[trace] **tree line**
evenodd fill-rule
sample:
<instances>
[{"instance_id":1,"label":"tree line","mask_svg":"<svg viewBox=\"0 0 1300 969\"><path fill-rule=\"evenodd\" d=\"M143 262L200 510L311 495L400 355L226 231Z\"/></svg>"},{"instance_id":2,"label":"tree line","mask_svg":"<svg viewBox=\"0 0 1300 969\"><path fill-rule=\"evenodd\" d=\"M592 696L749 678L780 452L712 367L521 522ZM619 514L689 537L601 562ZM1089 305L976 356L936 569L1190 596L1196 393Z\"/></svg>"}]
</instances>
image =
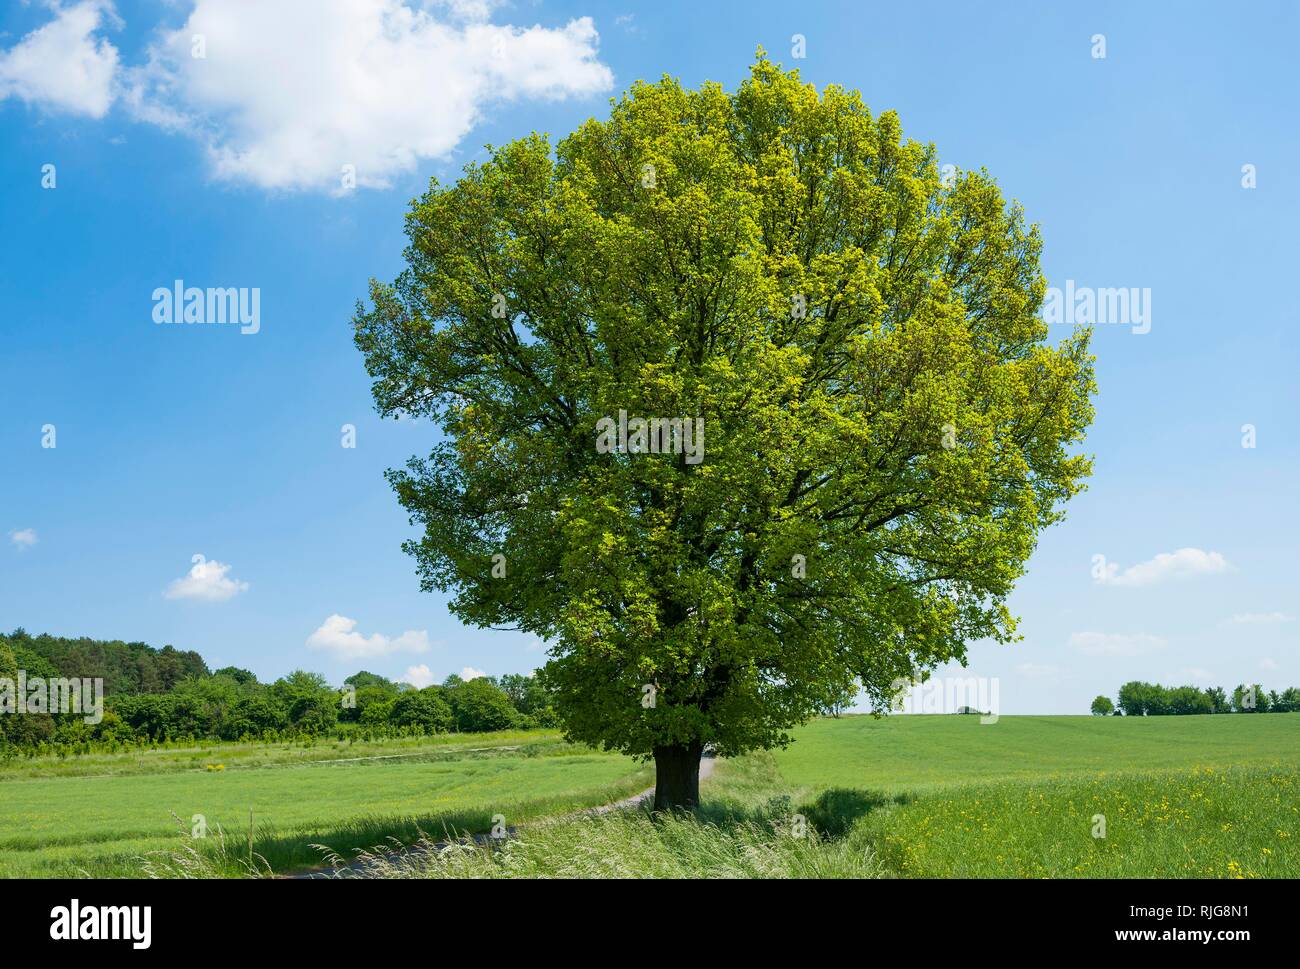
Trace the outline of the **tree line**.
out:
<instances>
[{"instance_id":1,"label":"tree line","mask_svg":"<svg viewBox=\"0 0 1300 969\"><path fill-rule=\"evenodd\" d=\"M1093 715L1149 716L1234 713L1300 712L1300 689L1293 687L1281 691L1267 691L1259 684L1239 684L1230 695L1221 687L1203 689L1193 686L1170 687L1138 681L1131 681L1120 687L1116 702L1103 695L1096 696L1091 705Z\"/></svg>"},{"instance_id":2,"label":"tree line","mask_svg":"<svg viewBox=\"0 0 1300 969\"><path fill-rule=\"evenodd\" d=\"M352 675L336 688L320 673L299 670L264 684L250 671L233 666L211 671L198 653L131 643L28 635L22 628L0 638L0 677L16 681L20 669L28 678L104 679L105 708L101 722L91 724L79 713L0 714L0 755L95 749L195 741L272 741L330 735L360 737L420 735L451 732L476 732L556 726L548 696L533 676L518 674L467 679L452 675L442 683L420 689L364 670Z\"/></svg>"}]
</instances>

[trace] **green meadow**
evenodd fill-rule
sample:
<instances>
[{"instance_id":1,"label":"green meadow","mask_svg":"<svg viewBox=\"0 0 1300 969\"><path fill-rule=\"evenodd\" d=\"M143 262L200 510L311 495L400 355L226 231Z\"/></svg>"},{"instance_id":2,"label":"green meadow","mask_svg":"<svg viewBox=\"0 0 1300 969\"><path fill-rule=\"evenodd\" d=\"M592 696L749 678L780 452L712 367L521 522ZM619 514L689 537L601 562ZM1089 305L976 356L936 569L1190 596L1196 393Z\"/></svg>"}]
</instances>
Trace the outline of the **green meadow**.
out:
<instances>
[{"instance_id":1,"label":"green meadow","mask_svg":"<svg viewBox=\"0 0 1300 969\"><path fill-rule=\"evenodd\" d=\"M371 848L371 877L1300 877L1300 713L1142 718L1006 717L985 725L975 716L847 717L817 720L798 730L789 748L720 762L702 788L703 804L695 816L655 820L636 809L579 817L578 809L619 800L654 783L651 770L626 758L564 744L554 732L538 731L351 744L230 745L77 758L13 761L0 768L0 874L10 876L189 874L216 876L247 875L248 811L253 808L255 868L289 873L322 862L321 844L349 859ZM518 831L505 845L462 845L393 857L390 846L488 830L497 814ZM205 816L208 838L188 838L196 814Z\"/></svg>"},{"instance_id":2,"label":"green meadow","mask_svg":"<svg viewBox=\"0 0 1300 969\"><path fill-rule=\"evenodd\" d=\"M915 877L1300 877L1300 714L1263 714L1134 718L1058 717L1005 717L985 726L975 716L856 717L816 722L798 732L795 744L771 758L781 781L808 804L808 815L844 832L846 840L871 854L883 874Z\"/></svg>"},{"instance_id":3,"label":"green meadow","mask_svg":"<svg viewBox=\"0 0 1300 969\"><path fill-rule=\"evenodd\" d=\"M231 745L187 751L159 751L149 755L99 755L89 763L21 761L0 770L0 875L11 877L93 876L139 876L149 864L185 844L199 814L207 826L206 848L225 843L227 860L246 858L251 808L254 853L279 872L321 863L317 842L346 853L394 838L407 843L424 834L489 830L494 815L503 815L509 824L623 798L654 783L648 772L628 759L561 744L555 734L540 732L438 738L366 749L359 745ZM229 863L215 874L239 874L242 869Z\"/></svg>"},{"instance_id":4,"label":"green meadow","mask_svg":"<svg viewBox=\"0 0 1300 969\"><path fill-rule=\"evenodd\" d=\"M701 792L705 803L694 817L653 820L639 811L526 825L517 838L496 849L468 846L373 860L375 874L387 877L794 877L827 878L1300 877L1300 714L1266 714L1155 718L1007 717L986 726L975 716L848 717L818 720L799 730L788 749L722 762Z\"/></svg>"},{"instance_id":5,"label":"green meadow","mask_svg":"<svg viewBox=\"0 0 1300 969\"><path fill-rule=\"evenodd\" d=\"M1079 716L1002 716L995 723L981 724L979 716L933 715L899 716L877 719L865 715L819 720L793 732L794 743L774 756L785 781L812 789L843 787L891 792L916 792L970 783L1014 780L1039 781L1060 777L1215 766L1300 766L1300 715L1292 714L1139 717L1135 718Z\"/></svg>"}]
</instances>

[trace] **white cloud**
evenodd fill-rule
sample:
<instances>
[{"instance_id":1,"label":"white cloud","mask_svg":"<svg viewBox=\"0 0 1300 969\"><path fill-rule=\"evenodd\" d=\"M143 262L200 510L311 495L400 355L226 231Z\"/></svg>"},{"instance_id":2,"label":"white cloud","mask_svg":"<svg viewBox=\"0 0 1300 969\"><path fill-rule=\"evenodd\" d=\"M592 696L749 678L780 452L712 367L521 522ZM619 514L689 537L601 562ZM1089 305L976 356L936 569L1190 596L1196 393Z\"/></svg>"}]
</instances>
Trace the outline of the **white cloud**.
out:
<instances>
[{"instance_id":1,"label":"white cloud","mask_svg":"<svg viewBox=\"0 0 1300 969\"><path fill-rule=\"evenodd\" d=\"M418 689L422 689L431 685L435 682L433 673L427 664L409 666L399 681L409 683Z\"/></svg>"},{"instance_id":2,"label":"white cloud","mask_svg":"<svg viewBox=\"0 0 1300 969\"><path fill-rule=\"evenodd\" d=\"M635 15L630 13L617 16L614 20L614 24L622 29L624 33L635 36L643 33L642 29L635 23Z\"/></svg>"},{"instance_id":3,"label":"white cloud","mask_svg":"<svg viewBox=\"0 0 1300 969\"><path fill-rule=\"evenodd\" d=\"M213 560L208 560L200 554L192 557L193 566L187 575L171 582L164 594L167 599L190 599L213 602L225 601L250 588L249 583L226 577L232 566Z\"/></svg>"},{"instance_id":4,"label":"white cloud","mask_svg":"<svg viewBox=\"0 0 1300 969\"><path fill-rule=\"evenodd\" d=\"M24 529L11 531L9 534L13 545L22 550L29 548L38 542L38 537L36 531L30 527Z\"/></svg>"},{"instance_id":5,"label":"white cloud","mask_svg":"<svg viewBox=\"0 0 1300 969\"><path fill-rule=\"evenodd\" d=\"M367 637L356 631L357 621L338 614L332 614L306 640L307 647L331 653L337 659L368 659L400 652L422 653L430 649L430 641L426 631L407 631L395 638L374 634Z\"/></svg>"},{"instance_id":6,"label":"white cloud","mask_svg":"<svg viewBox=\"0 0 1300 969\"><path fill-rule=\"evenodd\" d=\"M1269 671L1275 671L1280 669L1279 664L1271 658L1266 658L1260 661L1260 668Z\"/></svg>"},{"instance_id":7,"label":"white cloud","mask_svg":"<svg viewBox=\"0 0 1300 969\"><path fill-rule=\"evenodd\" d=\"M1224 573L1229 570L1229 564L1220 553L1187 547L1171 553L1160 553L1151 559L1120 571L1116 563L1106 563L1104 573L1094 580L1101 584L1137 587L1151 585L1168 579L1197 575Z\"/></svg>"},{"instance_id":8,"label":"white cloud","mask_svg":"<svg viewBox=\"0 0 1300 969\"><path fill-rule=\"evenodd\" d=\"M400 0L199 0L183 27L160 35L145 66L132 70L127 100L137 117L190 135L204 142L216 176L270 189L343 191L343 166L353 166L357 186L385 187L393 176L414 170L419 160L449 156L491 103L527 98L548 100L596 94L612 87L612 72L597 59L598 34L590 17L574 19L561 28L519 27L487 23L491 2L455 0L434 5L414 5ZM190 55L195 34L204 37L205 57Z\"/></svg>"},{"instance_id":9,"label":"white cloud","mask_svg":"<svg viewBox=\"0 0 1300 969\"><path fill-rule=\"evenodd\" d=\"M474 21L487 19L492 10L504 4L505 0L433 0L432 5L440 6L447 9L452 16L459 20L470 20Z\"/></svg>"},{"instance_id":10,"label":"white cloud","mask_svg":"<svg viewBox=\"0 0 1300 969\"><path fill-rule=\"evenodd\" d=\"M1059 666L1047 664L1023 663L1016 666L1016 670L1027 678L1045 680L1057 680L1063 672Z\"/></svg>"},{"instance_id":11,"label":"white cloud","mask_svg":"<svg viewBox=\"0 0 1300 969\"><path fill-rule=\"evenodd\" d=\"M1215 679L1214 674L1209 671L1202 668L1192 667L1182 671L1182 676L1189 678L1194 681L1199 682L1210 682ZM1173 679L1178 679L1178 677L1174 677Z\"/></svg>"},{"instance_id":12,"label":"white cloud","mask_svg":"<svg viewBox=\"0 0 1300 969\"><path fill-rule=\"evenodd\" d=\"M107 39L94 36L106 19L115 20L112 4L106 0L85 0L66 7L53 6L54 19L25 36L17 44L0 54L0 100L13 96L40 107L98 118L106 115L114 97L119 52Z\"/></svg>"},{"instance_id":13,"label":"white cloud","mask_svg":"<svg viewBox=\"0 0 1300 969\"><path fill-rule=\"evenodd\" d=\"M471 667L467 666L462 669L460 676L462 680L468 681L478 678L488 676L484 671Z\"/></svg>"},{"instance_id":14,"label":"white cloud","mask_svg":"<svg viewBox=\"0 0 1300 969\"><path fill-rule=\"evenodd\" d=\"M1133 656L1164 648L1167 644L1163 638L1146 634L1125 634L1085 631L1072 634L1069 645L1088 655L1097 656Z\"/></svg>"},{"instance_id":15,"label":"white cloud","mask_svg":"<svg viewBox=\"0 0 1300 969\"><path fill-rule=\"evenodd\" d=\"M1238 624L1277 624L1295 621L1295 616L1278 611L1264 613L1243 613L1235 614L1232 618L1232 622Z\"/></svg>"}]
</instances>

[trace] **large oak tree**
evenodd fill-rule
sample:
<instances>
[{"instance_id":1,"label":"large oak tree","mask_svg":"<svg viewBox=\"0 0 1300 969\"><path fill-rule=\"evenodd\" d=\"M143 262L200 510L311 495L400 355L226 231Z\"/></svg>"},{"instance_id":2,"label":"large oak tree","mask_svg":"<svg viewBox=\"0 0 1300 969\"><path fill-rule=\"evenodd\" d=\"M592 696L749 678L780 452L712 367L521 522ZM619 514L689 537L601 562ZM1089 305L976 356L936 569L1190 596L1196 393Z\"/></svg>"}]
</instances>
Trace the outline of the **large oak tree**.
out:
<instances>
[{"instance_id":1,"label":"large oak tree","mask_svg":"<svg viewBox=\"0 0 1300 969\"><path fill-rule=\"evenodd\" d=\"M726 755L786 743L790 728L863 688L874 704L886 705L896 684L963 657L969 640L1014 640L1016 620L1004 604L1042 529L1056 520L1091 468L1076 446L1092 416L1093 362L1082 330L1051 346L1038 312L1045 292L1038 233L984 172L942 172L933 147L903 139L895 114L872 115L857 92L833 86L818 91L762 56L734 94L713 83L691 91L671 79L634 85L603 121L591 120L555 146L536 134L493 151L452 186L433 185L408 213L406 268L392 285L374 283L354 322L381 413L431 418L441 430L430 454L387 476L423 535L409 543L425 589L452 592L451 610L469 624L527 630L551 644L543 677L570 738L656 760L656 807L692 806L698 799L698 760L706 744ZM597 422L620 413L643 417L704 419L704 457L598 450Z\"/></svg>"}]
</instances>

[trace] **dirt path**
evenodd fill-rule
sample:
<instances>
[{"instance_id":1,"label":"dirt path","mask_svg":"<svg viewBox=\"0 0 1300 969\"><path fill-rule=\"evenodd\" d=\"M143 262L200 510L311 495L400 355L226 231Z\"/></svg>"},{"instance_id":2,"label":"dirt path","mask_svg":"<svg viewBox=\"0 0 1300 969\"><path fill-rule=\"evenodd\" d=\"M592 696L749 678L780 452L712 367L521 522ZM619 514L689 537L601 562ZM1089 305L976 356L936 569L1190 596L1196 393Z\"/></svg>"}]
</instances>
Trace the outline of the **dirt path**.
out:
<instances>
[{"instance_id":1,"label":"dirt path","mask_svg":"<svg viewBox=\"0 0 1300 969\"><path fill-rule=\"evenodd\" d=\"M375 865L373 861L359 860L345 865L308 869L275 877L290 879L319 879L363 877L367 868ZM598 816L621 810L639 808L654 797L655 788L651 787L641 792L619 801L559 816L556 820L593 815ZM716 762L716 756L711 752L706 752L701 758L699 776L701 783L712 775ZM385 860L394 861L421 849L410 849L402 852L394 852L385 856ZM475 834L470 840L477 844L486 844L493 840L491 834ZM431 850L441 850L451 842L437 842ZM508 827L506 837L514 837L517 831L516 827Z\"/></svg>"}]
</instances>

